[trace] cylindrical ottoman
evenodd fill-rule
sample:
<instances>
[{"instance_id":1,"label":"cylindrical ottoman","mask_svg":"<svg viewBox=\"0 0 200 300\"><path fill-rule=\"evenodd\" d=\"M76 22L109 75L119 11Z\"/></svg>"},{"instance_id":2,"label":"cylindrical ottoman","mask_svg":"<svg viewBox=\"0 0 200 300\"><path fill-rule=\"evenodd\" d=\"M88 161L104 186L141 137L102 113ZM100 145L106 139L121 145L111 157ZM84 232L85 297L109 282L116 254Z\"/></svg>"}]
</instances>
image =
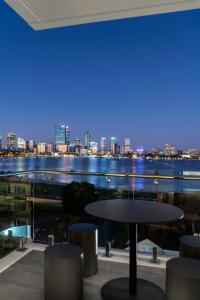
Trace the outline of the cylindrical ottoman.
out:
<instances>
[{"instance_id":1,"label":"cylindrical ottoman","mask_svg":"<svg viewBox=\"0 0 200 300\"><path fill-rule=\"evenodd\" d=\"M89 277L95 275L98 271L98 227L93 224L81 223L77 223L79 224L74 224L68 227L68 238L69 242L75 244L80 245L83 249L84 253L83 268L84 272L83 270L84 277Z\"/></svg>"},{"instance_id":2,"label":"cylindrical ottoman","mask_svg":"<svg viewBox=\"0 0 200 300\"><path fill-rule=\"evenodd\" d=\"M83 281L82 264L82 260L81 255L83 252L82 248L76 245L57 244L47 248L44 253L45 255L44 276L45 294L45 300L83 300Z\"/></svg>"},{"instance_id":3,"label":"cylindrical ottoman","mask_svg":"<svg viewBox=\"0 0 200 300\"><path fill-rule=\"evenodd\" d=\"M200 237L197 236L187 235L180 238L180 256L187 257L195 258L200 260Z\"/></svg>"},{"instance_id":4,"label":"cylindrical ottoman","mask_svg":"<svg viewBox=\"0 0 200 300\"><path fill-rule=\"evenodd\" d=\"M168 261L166 265L166 300L199 300L200 294L200 261L195 259L182 257L180 258L175 258Z\"/></svg>"}]
</instances>

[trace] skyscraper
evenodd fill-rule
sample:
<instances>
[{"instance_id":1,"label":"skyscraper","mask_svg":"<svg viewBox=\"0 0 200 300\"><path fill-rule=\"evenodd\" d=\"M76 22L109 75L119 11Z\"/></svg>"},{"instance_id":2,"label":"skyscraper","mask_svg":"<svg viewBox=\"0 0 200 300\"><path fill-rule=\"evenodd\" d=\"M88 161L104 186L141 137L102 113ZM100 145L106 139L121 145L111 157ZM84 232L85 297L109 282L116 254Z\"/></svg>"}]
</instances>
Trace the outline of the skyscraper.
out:
<instances>
[{"instance_id":1,"label":"skyscraper","mask_svg":"<svg viewBox=\"0 0 200 300\"><path fill-rule=\"evenodd\" d=\"M17 149L20 151L25 151L26 149L26 140L22 139L23 138L18 138L17 141Z\"/></svg>"},{"instance_id":2,"label":"skyscraper","mask_svg":"<svg viewBox=\"0 0 200 300\"><path fill-rule=\"evenodd\" d=\"M34 141L30 140L28 143L28 150L32 152L34 151L35 143Z\"/></svg>"},{"instance_id":3,"label":"skyscraper","mask_svg":"<svg viewBox=\"0 0 200 300\"><path fill-rule=\"evenodd\" d=\"M12 133L8 133L7 136L7 148L10 149L8 148L16 149L17 145L16 140L16 135Z\"/></svg>"},{"instance_id":4,"label":"skyscraper","mask_svg":"<svg viewBox=\"0 0 200 300\"><path fill-rule=\"evenodd\" d=\"M117 154L117 144L118 146L117 139L115 137L111 137L110 142L110 149L111 155L113 155Z\"/></svg>"},{"instance_id":5,"label":"skyscraper","mask_svg":"<svg viewBox=\"0 0 200 300\"><path fill-rule=\"evenodd\" d=\"M0 151L2 148L2 139L0 135Z\"/></svg>"},{"instance_id":6,"label":"skyscraper","mask_svg":"<svg viewBox=\"0 0 200 300\"><path fill-rule=\"evenodd\" d=\"M131 153L131 139L128 137L126 137L125 140L124 153L126 154Z\"/></svg>"},{"instance_id":7,"label":"skyscraper","mask_svg":"<svg viewBox=\"0 0 200 300\"><path fill-rule=\"evenodd\" d=\"M106 154L107 150L107 139L103 137L102 139L101 137L101 152L102 154Z\"/></svg>"},{"instance_id":8,"label":"skyscraper","mask_svg":"<svg viewBox=\"0 0 200 300\"><path fill-rule=\"evenodd\" d=\"M87 129L84 133L84 145L85 149L90 149L90 131L88 130Z\"/></svg>"},{"instance_id":9,"label":"skyscraper","mask_svg":"<svg viewBox=\"0 0 200 300\"><path fill-rule=\"evenodd\" d=\"M66 144L69 145L70 145L71 141L71 132L69 127L67 125L66 130Z\"/></svg>"},{"instance_id":10,"label":"skyscraper","mask_svg":"<svg viewBox=\"0 0 200 300\"><path fill-rule=\"evenodd\" d=\"M64 125L56 125L55 128L55 140L56 146L61 145L65 145L66 143L66 126Z\"/></svg>"}]
</instances>

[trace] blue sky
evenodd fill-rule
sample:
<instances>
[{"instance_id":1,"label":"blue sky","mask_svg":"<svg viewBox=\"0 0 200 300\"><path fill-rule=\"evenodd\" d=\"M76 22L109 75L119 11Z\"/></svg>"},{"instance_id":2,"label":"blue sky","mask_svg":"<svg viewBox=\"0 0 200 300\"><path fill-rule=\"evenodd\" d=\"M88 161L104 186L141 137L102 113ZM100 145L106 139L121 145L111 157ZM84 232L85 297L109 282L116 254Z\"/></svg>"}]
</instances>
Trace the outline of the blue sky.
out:
<instances>
[{"instance_id":1,"label":"blue sky","mask_svg":"<svg viewBox=\"0 0 200 300\"><path fill-rule=\"evenodd\" d=\"M155 146L161 146L165 143L173 143L179 148L200 147L199 131L200 123L200 10L106 22L61 28L42 31L34 31L1 0L0 7L0 135L4 137L7 132L15 132L17 136L38 141L54 141L54 124L59 123L69 124L74 138L82 136L85 129L91 129L93 140L97 140L102 136L117 136L121 144L125 136L130 136L135 146L143 145L148 149Z\"/></svg>"}]
</instances>

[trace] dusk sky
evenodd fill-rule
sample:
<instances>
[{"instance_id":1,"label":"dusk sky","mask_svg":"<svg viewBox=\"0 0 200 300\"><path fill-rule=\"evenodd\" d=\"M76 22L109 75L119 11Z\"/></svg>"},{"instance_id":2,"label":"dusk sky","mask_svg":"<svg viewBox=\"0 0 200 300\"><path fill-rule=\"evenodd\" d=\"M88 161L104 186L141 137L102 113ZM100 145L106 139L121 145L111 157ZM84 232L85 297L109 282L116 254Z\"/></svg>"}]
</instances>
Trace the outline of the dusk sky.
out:
<instances>
[{"instance_id":1,"label":"dusk sky","mask_svg":"<svg viewBox=\"0 0 200 300\"><path fill-rule=\"evenodd\" d=\"M135 147L142 145L147 149L167 143L171 143L180 148L196 147L200 148L200 21L200 10L154 16L143 17L39 31L34 31L9 7L1 1L0 6L0 136L5 137L7 132L14 132L19 137L44 142L54 142L54 125L58 123L67 124L71 127L73 138L82 137L84 130L91 129L92 140L98 140L103 136L107 137L116 136L122 144L124 136L130 136Z\"/></svg>"}]
</instances>

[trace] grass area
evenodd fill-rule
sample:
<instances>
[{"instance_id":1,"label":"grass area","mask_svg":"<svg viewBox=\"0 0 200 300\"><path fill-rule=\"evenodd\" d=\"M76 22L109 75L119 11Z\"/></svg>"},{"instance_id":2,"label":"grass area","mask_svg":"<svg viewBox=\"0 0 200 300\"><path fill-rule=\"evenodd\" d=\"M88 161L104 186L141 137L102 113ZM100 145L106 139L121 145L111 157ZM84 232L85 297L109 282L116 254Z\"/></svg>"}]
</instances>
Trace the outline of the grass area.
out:
<instances>
[{"instance_id":1,"label":"grass area","mask_svg":"<svg viewBox=\"0 0 200 300\"><path fill-rule=\"evenodd\" d=\"M0 237L0 258L4 257L5 256L14 250L19 246L19 240L18 238L8 237L2 237L4 236Z\"/></svg>"}]
</instances>

